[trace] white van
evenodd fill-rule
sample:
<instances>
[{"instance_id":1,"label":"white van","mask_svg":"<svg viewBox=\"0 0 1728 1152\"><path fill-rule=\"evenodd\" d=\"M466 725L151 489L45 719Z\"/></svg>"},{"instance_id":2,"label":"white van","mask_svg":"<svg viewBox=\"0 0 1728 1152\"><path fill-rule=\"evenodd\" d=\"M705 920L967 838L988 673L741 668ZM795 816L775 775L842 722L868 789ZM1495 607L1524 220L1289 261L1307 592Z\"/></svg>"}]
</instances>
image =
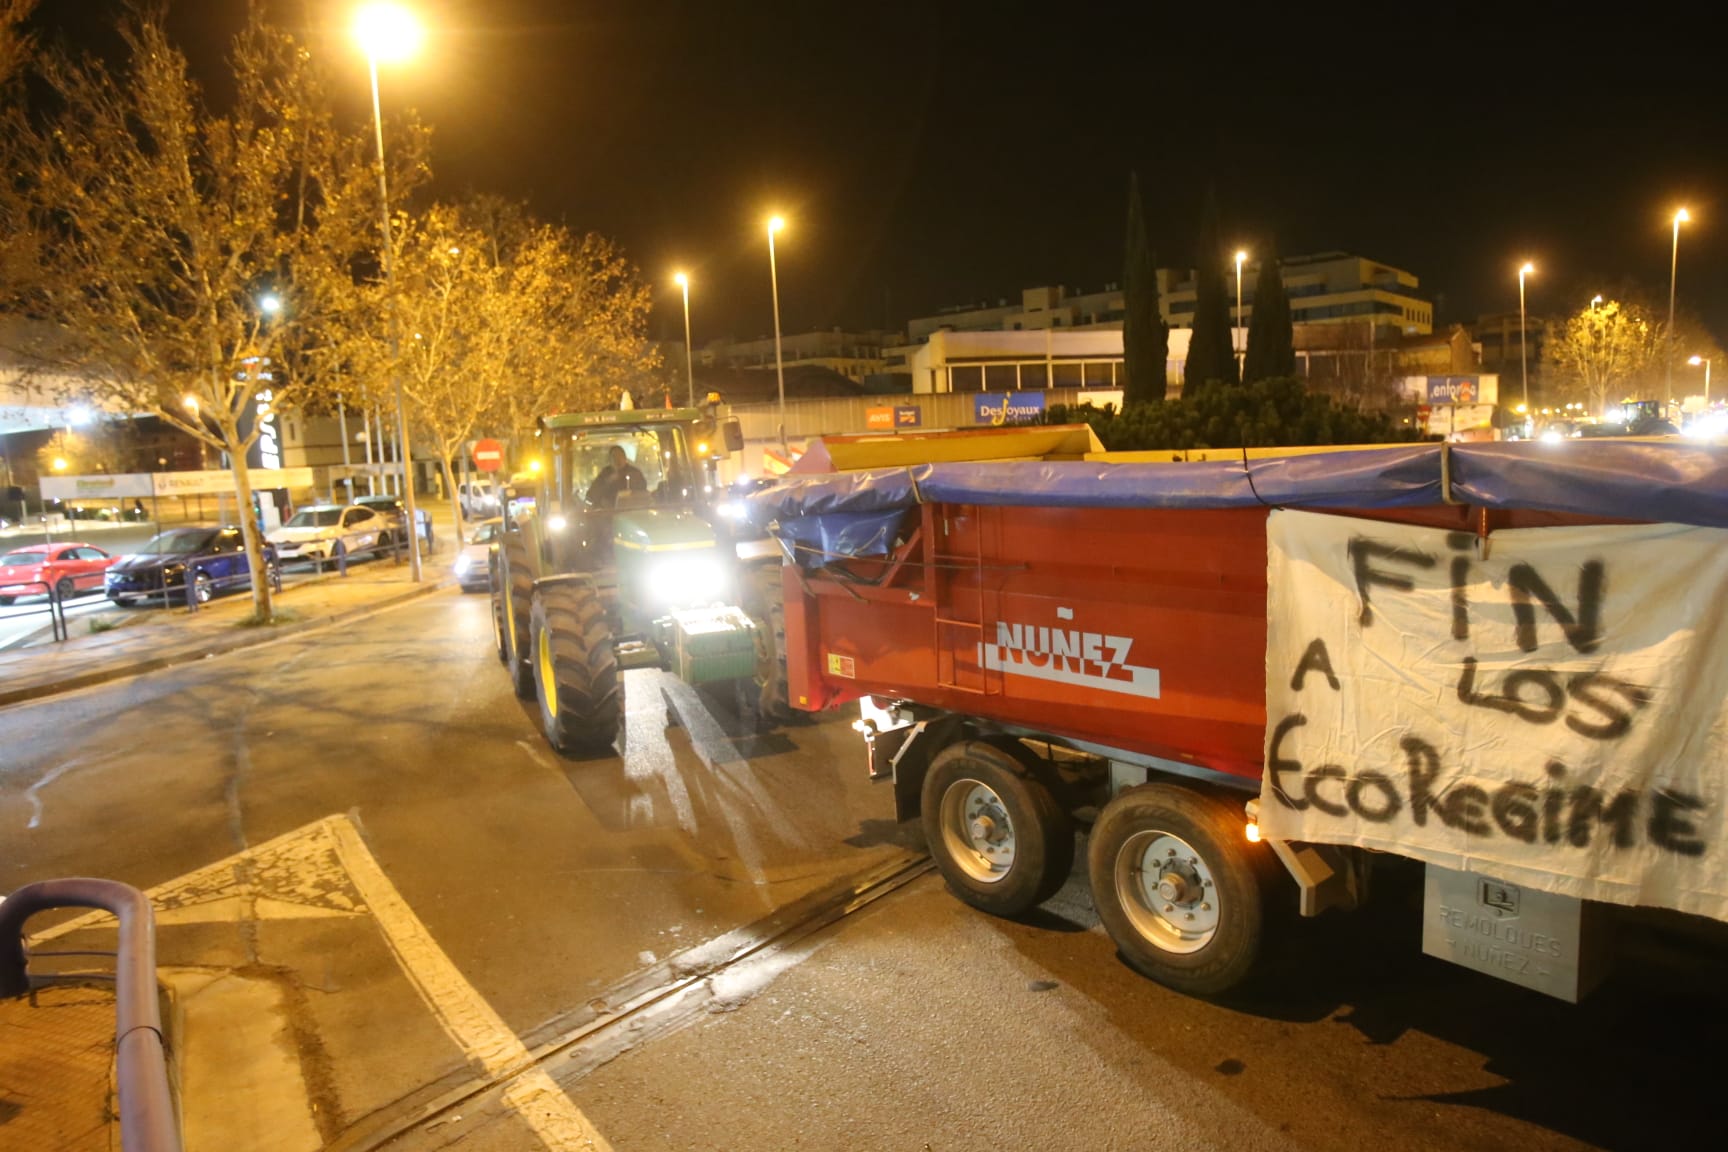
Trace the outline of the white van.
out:
<instances>
[{"instance_id":1,"label":"white van","mask_svg":"<svg viewBox=\"0 0 1728 1152\"><path fill-rule=\"evenodd\" d=\"M470 480L458 485L458 500L463 517L470 520L495 516L500 514L499 490L492 480Z\"/></svg>"}]
</instances>

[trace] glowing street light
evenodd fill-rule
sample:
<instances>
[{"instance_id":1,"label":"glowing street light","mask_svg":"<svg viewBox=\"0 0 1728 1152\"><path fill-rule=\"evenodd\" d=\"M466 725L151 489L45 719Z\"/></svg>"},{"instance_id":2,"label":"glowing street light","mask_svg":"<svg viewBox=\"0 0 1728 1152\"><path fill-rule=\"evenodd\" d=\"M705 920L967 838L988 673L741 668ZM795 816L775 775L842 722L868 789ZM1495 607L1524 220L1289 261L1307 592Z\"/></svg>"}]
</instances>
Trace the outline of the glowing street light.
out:
<instances>
[{"instance_id":1,"label":"glowing street light","mask_svg":"<svg viewBox=\"0 0 1728 1152\"><path fill-rule=\"evenodd\" d=\"M776 368L779 396L779 429L782 448L786 447L785 410L785 394L778 299L775 234L785 228L785 220L776 214L767 221L767 230L770 261L774 327Z\"/></svg>"},{"instance_id":2,"label":"glowing street light","mask_svg":"<svg viewBox=\"0 0 1728 1152\"><path fill-rule=\"evenodd\" d=\"M262 312L273 317L279 315L283 307L282 299L274 293L269 293L259 298L259 306Z\"/></svg>"},{"instance_id":3,"label":"glowing street light","mask_svg":"<svg viewBox=\"0 0 1728 1152\"><path fill-rule=\"evenodd\" d=\"M1519 281L1520 316L1521 383L1523 408L1527 410L1529 402L1527 373L1528 359L1526 336L1525 280L1528 275L1534 274L1535 270L1533 263L1526 262L1518 269Z\"/></svg>"},{"instance_id":4,"label":"glowing street light","mask_svg":"<svg viewBox=\"0 0 1728 1152\"><path fill-rule=\"evenodd\" d=\"M1238 250L1234 256L1236 284L1236 304L1235 325L1233 331L1233 350L1237 350L1240 341L1242 314L1242 269L1248 254L1244 251Z\"/></svg>"},{"instance_id":5,"label":"glowing street light","mask_svg":"<svg viewBox=\"0 0 1728 1152\"><path fill-rule=\"evenodd\" d=\"M1711 358L1694 355L1689 358L1688 363L1693 366L1697 366L1701 364L1704 368L1704 392L1703 396L1704 406L1708 409L1709 402Z\"/></svg>"},{"instance_id":6,"label":"glowing street light","mask_svg":"<svg viewBox=\"0 0 1728 1152\"><path fill-rule=\"evenodd\" d=\"M1672 368L1674 336L1675 302L1677 278L1677 263L1678 241L1681 224L1692 220L1686 208L1680 207L1673 216L1673 240L1671 262L1670 298L1666 336L1665 379L1665 406L1671 406L1673 397L1672 382Z\"/></svg>"},{"instance_id":7,"label":"glowing street light","mask_svg":"<svg viewBox=\"0 0 1728 1152\"><path fill-rule=\"evenodd\" d=\"M689 393L689 405L695 408L695 397L694 388L689 296L689 280L686 274L681 271L674 274L674 282L681 288L683 300L683 311L686 342L687 378Z\"/></svg>"},{"instance_id":8,"label":"glowing street light","mask_svg":"<svg viewBox=\"0 0 1728 1152\"><path fill-rule=\"evenodd\" d=\"M354 27L355 36L367 55L375 126L384 268L388 293L393 305L390 312L391 338L391 371L401 463L403 467L403 501L408 531L411 581L419 584L422 578L420 548L411 445L408 435L398 363L399 357L393 257L378 71L378 61L399 62L415 54L424 35L418 20L405 6L392 3L370 3L358 10Z\"/></svg>"},{"instance_id":9,"label":"glowing street light","mask_svg":"<svg viewBox=\"0 0 1728 1152\"><path fill-rule=\"evenodd\" d=\"M401 4L381 2L363 5L355 15L354 36L372 62L397 63L412 57L418 50L424 36L423 27L411 11Z\"/></svg>"},{"instance_id":10,"label":"glowing street light","mask_svg":"<svg viewBox=\"0 0 1728 1152\"><path fill-rule=\"evenodd\" d=\"M68 461L63 457L57 456L52 459L52 467L55 472L64 472L68 467Z\"/></svg>"}]
</instances>

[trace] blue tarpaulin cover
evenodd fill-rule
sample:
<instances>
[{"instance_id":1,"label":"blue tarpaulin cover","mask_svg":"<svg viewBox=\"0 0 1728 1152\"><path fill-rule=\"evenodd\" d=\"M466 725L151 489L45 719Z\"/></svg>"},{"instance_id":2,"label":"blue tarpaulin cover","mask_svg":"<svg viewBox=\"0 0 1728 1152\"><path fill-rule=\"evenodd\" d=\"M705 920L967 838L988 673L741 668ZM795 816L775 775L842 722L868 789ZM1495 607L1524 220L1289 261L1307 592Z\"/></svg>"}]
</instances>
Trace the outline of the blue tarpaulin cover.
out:
<instances>
[{"instance_id":1,"label":"blue tarpaulin cover","mask_svg":"<svg viewBox=\"0 0 1728 1152\"><path fill-rule=\"evenodd\" d=\"M1425 444L1227 461L1168 463L1061 461L948 463L810 476L790 476L750 497L753 520L780 522L780 535L814 548L866 539L874 542L869 552L837 549L829 554L880 555L884 540L892 547L894 513L928 502L1096 508L1219 508L1242 507L1406 508L1452 502L1495 508L1545 510L1611 518L1728 527L1728 447L1673 441L1579 441L1455 445ZM858 519L830 522L835 513Z\"/></svg>"}]
</instances>

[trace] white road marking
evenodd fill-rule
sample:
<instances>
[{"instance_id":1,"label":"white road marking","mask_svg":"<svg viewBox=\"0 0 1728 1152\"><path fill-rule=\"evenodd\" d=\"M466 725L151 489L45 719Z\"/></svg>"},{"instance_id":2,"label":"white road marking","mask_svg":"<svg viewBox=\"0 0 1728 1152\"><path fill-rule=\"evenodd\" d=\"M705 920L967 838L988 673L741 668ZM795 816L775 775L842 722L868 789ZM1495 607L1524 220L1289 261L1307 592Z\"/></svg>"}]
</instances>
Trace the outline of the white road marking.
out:
<instances>
[{"instance_id":1,"label":"white road marking","mask_svg":"<svg viewBox=\"0 0 1728 1152\"><path fill-rule=\"evenodd\" d=\"M612 1148L548 1074L533 1065L530 1052L437 945L366 848L355 825L345 816L332 816L325 821L344 866L379 925L392 951L435 1017L455 1042L493 1077L523 1069L504 1085L503 1097L552 1152L582 1149L609 1152Z\"/></svg>"},{"instance_id":2,"label":"white road marking","mask_svg":"<svg viewBox=\"0 0 1728 1152\"><path fill-rule=\"evenodd\" d=\"M502 1098L552 1152L612 1152L611 1146L545 1071L534 1066L531 1054L431 937L366 847L354 822L345 815L334 815L176 878L146 892L161 924L233 919L240 896L271 918L370 913L405 974L451 1039L491 1076L511 1076L503 1085ZM30 935L33 945L114 920L109 912L93 911Z\"/></svg>"}]
</instances>

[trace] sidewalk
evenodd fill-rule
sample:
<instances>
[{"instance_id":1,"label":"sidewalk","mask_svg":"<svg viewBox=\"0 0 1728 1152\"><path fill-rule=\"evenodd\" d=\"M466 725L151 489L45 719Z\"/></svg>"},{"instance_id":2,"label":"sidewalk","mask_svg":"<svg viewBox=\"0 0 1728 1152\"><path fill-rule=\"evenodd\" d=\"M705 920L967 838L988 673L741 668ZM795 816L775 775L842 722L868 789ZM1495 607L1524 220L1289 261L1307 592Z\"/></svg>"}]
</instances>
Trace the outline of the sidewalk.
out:
<instances>
[{"instance_id":1,"label":"sidewalk","mask_svg":"<svg viewBox=\"0 0 1728 1152\"><path fill-rule=\"evenodd\" d=\"M287 619L272 626L242 626L240 622L252 614L252 595L244 590L225 593L193 613L184 607L142 607L130 610L126 624L107 632L72 636L67 642L0 652L0 708L206 658L210 655L240 649L349 618L451 586L455 550L443 541L437 553L423 558L421 584L410 581L410 564L378 560L351 565L345 577L333 573L289 582L273 600L276 611Z\"/></svg>"}]
</instances>

